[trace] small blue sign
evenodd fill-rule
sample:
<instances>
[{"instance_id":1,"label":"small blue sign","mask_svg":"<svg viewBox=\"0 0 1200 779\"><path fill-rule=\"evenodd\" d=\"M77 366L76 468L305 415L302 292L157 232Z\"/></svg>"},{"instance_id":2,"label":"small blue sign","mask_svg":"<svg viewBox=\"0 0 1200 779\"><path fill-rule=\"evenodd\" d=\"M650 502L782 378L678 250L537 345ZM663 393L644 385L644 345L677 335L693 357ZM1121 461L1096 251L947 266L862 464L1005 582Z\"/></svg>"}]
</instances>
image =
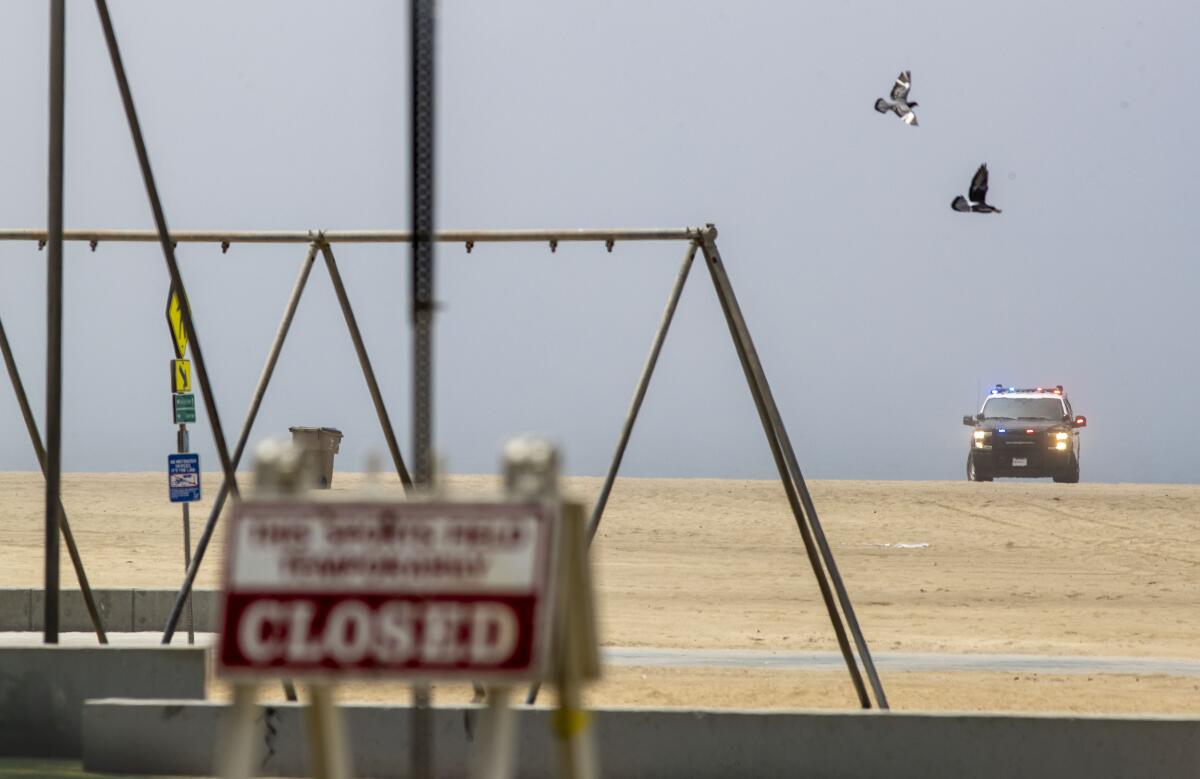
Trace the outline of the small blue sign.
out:
<instances>
[{"instance_id":1,"label":"small blue sign","mask_svg":"<svg viewBox=\"0 0 1200 779\"><path fill-rule=\"evenodd\" d=\"M171 502L194 502L201 500L201 488L199 458L199 454L170 454L168 459L169 498Z\"/></svg>"}]
</instances>

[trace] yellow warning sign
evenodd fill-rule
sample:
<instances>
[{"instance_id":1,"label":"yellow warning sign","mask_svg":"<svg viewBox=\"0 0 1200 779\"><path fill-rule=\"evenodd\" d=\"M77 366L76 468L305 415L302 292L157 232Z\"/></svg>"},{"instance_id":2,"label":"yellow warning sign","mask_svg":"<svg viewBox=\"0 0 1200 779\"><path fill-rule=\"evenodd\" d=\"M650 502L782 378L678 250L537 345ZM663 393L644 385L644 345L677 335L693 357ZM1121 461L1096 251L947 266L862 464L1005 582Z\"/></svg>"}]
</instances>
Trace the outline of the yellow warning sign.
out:
<instances>
[{"instance_id":1,"label":"yellow warning sign","mask_svg":"<svg viewBox=\"0 0 1200 779\"><path fill-rule=\"evenodd\" d=\"M192 389L191 378L190 361L185 359L177 359L171 361L172 376L172 393L190 393Z\"/></svg>"},{"instance_id":2,"label":"yellow warning sign","mask_svg":"<svg viewBox=\"0 0 1200 779\"><path fill-rule=\"evenodd\" d=\"M188 344L188 336L184 326L179 297L176 292L172 289L167 308L166 315L174 346L176 357L182 360L185 356Z\"/></svg>"}]
</instances>

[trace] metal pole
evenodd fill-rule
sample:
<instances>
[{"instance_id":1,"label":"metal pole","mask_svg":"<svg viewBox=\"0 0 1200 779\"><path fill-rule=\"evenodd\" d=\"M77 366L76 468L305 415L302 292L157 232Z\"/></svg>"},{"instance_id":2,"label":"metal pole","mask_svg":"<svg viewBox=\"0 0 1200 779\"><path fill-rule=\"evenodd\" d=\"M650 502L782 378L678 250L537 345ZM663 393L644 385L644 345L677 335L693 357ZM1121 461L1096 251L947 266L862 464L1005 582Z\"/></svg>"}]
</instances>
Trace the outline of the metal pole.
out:
<instances>
[{"instance_id":1,"label":"metal pole","mask_svg":"<svg viewBox=\"0 0 1200 779\"><path fill-rule=\"evenodd\" d=\"M772 395L764 372L759 364L757 370L762 392L791 478L794 483L817 546L834 587L841 608L880 709L890 708L867 644L857 620L853 606L822 528L811 495L808 490L788 434ZM719 279L731 306L736 311L737 319L742 320L740 309L716 247L715 236L709 241L712 248L710 267L714 275L714 282ZM744 338L757 364L757 356L743 319Z\"/></svg>"},{"instance_id":2,"label":"metal pole","mask_svg":"<svg viewBox=\"0 0 1200 779\"><path fill-rule=\"evenodd\" d=\"M239 495L233 463L230 457L204 360L186 290L179 270L161 202L156 186L128 81L122 61L106 0L95 0L97 8L138 160L147 194L153 214L157 232L174 290L178 293L183 324L190 341L193 357L227 490L237 499Z\"/></svg>"},{"instance_id":3,"label":"metal pole","mask_svg":"<svg viewBox=\"0 0 1200 779\"><path fill-rule=\"evenodd\" d=\"M234 451L233 462L235 470L242 459L249 436L274 370L283 344L291 325L299 301L307 282L318 248L317 244L313 243L302 263L258 381ZM170 643L213 534L228 493L228 484L223 482L218 492L184 579L178 592L162 638L163 645Z\"/></svg>"},{"instance_id":4,"label":"metal pole","mask_svg":"<svg viewBox=\"0 0 1200 779\"><path fill-rule=\"evenodd\" d=\"M587 242L684 241L703 238L703 228L604 228L486 230L475 229L435 231L430 240L440 243ZM171 243L209 243L222 244L245 243L309 243L321 239L332 244L347 243L413 243L412 231L394 230L293 230L276 231L180 230L169 233ZM160 238L154 230L108 229L73 229L64 231L64 241L101 242L157 242ZM47 231L33 228L1 228L0 241L47 241Z\"/></svg>"},{"instance_id":5,"label":"metal pole","mask_svg":"<svg viewBox=\"0 0 1200 779\"><path fill-rule=\"evenodd\" d=\"M181 505L182 510L185 574L190 567L191 559L190 518L189 503L184 501ZM189 438L186 423L179 423L177 435L177 451L182 454L189 452ZM188 645L194 644L194 619L193 600L189 591L187 598L187 623Z\"/></svg>"},{"instance_id":6,"label":"metal pole","mask_svg":"<svg viewBox=\"0 0 1200 779\"><path fill-rule=\"evenodd\" d=\"M598 529L599 525L645 395L667 333L698 248L698 242L691 241L670 294L627 414L612 461L588 522L586 537L589 547Z\"/></svg>"},{"instance_id":7,"label":"metal pole","mask_svg":"<svg viewBox=\"0 0 1200 779\"><path fill-rule=\"evenodd\" d=\"M40 469L45 477L47 473L47 460L41 437L2 322L0 320L0 347L17 401L23 417ZM66 513L60 500L59 514L61 531L80 586L83 598L99 643L108 644L107 638Z\"/></svg>"},{"instance_id":8,"label":"metal pole","mask_svg":"<svg viewBox=\"0 0 1200 779\"><path fill-rule=\"evenodd\" d=\"M50 4L48 164L48 180L47 331L46 441L45 498L44 643L58 644L59 622L59 536L61 500L61 456L63 265L62 253L63 231L65 64L65 0L52 0Z\"/></svg>"},{"instance_id":9,"label":"metal pole","mask_svg":"<svg viewBox=\"0 0 1200 779\"><path fill-rule=\"evenodd\" d=\"M805 521L800 501L789 473L768 405L773 403L765 386L765 375L730 285L720 265L721 261L715 245L715 229L705 240L703 249L718 298L724 314L750 389L786 494L837 640L862 708L869 709L871 705L862 677L848 639L808 525Z\"/></svg>"},{"instance_id":10,"label":"metal pole","mask_svg":"<svg viewBox=\"0 0 1200 779\"><path fill-rule=\"evenodd\" d=\"M798 465L797 458L781 419L778 425L778 434L785 461L796 485L800 500L806 514L823 561L828 572L869 682L874 693L878 707L885 710L890 708L876 668L836 562L818 517L815 506Z\"/></svg>"},{"instance_id":11,"label":"metal pole","mask_svg":"<svg viewBox=\"0 0 1200 779\"><path fill-rule=\"evenodd\" d=\"M433 436L432 337L434 310L434 196L435 0L410 0L410 48L411 192L412 264L413 378L413 452L416 484L427 489L431 486L434 474ZM413 714L411 740L411 779L432 779L435 774L432 756L433 730L430 687L424 683L413 686Z\"/></svg>"},{"instance_id":12,"label":"metal pole","mask_svg":"<svg viewBox=\"0 0 1200 779\"><path fill-rule=\"evenodd\" d=\"M329 274L355 348L362 371L366 382L397 473L407 493L412 485L412 480L401 455L395 433L387 411L360 331L339 270L329 243L322 243L321 248Z\"/></svg>"}]
</instances>

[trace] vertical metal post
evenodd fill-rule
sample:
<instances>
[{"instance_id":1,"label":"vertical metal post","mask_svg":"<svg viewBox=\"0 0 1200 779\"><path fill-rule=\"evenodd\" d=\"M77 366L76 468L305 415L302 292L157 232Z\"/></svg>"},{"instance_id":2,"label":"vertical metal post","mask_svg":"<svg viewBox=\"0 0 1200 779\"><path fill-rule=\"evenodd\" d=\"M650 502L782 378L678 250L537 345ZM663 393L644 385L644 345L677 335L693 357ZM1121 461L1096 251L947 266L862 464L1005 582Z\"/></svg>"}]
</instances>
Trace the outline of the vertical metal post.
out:
<instances>
[{"instance_id":1,"label":"vertical metal post","mask_svg":"<svg viewBox=\"0 0 1200 779\"><path fill-rule=\"evenodd\" d=\"M63 219L65 80L65 0L50 0L48 165L47 342L46 429L47 456L45 486L45 510L44 643L58 644L59 622L59 535L61 500L61 437L63 278Z\"/></svg>"},{"instance_id":2,"label":"vertical metal post","mask_svg":"<svg viewBox=\"0 0 1200 779\"><path fill-rule=\"evenodd\" d=\"M415 481L418 486L429 488L434 477L432 383L432 335L434 311L434 195L435 0L410 0L411 156L412 286L413 354L413 421ZM411 779L432 779L434 772L432 757L433 726L431 711L431 693L428 685L413 686L413 712L411 742Z\"/></svg>"},{"instance_id":3,"label":"vertical metal post","mask_svg":"<svg viewBox=\"0 0 1200 779\"><path fill-rule=\"evenodd\" d=\"M283 346L318 250L318 245L314 241L302 263L258 381L238 439L233 457L233 468L237 468L244 454L248 439ZM178 593L162 637L162 644L170 643L216 527L217 522L228 494L228 482L222 482L199 540L193 557Z\"/></svg>"},{"instance_id":4,"label":"vertical metal post","mask_svg":"<svg viewBox=\"0 0 1200 779\"><path fill-rule=\"evenodd\" d=\"M20 410L22 414L40 469L45 477L47 473L47 457L31 406L12 352L2 321L0 321L0 348ZM87 610L100 644L107 644L108 640L86 574L80 554L71 529L67 515L60 499L59 504L59 515L61 532L76 574Z\"/></svg>"},{"instance_id":5,"label":"vertical metal post","mask_svg":"<svg viewBox=\"0 0 1200 779\"><path fill-rule=\"evenodd\" d=\"M322 241L321 248L334 290L344 317L386 441L394 466L404 488L407 494L412 484L412 480L401 455L393 427L379 388L378 383L339 270L330 245Z\"/></svg>"},{"instance_id":6,"label":"vertical metal post","mask_svg":"<svg viewBox=\"0 0 1200 779\"><path fill-rule=\"evenodd\" d=\"M597 531L605 508L645 395L667 333L698 248L698 241L692 240L689 245L670 294L632 399L615 452L601 489L592 510L587 527L587 539L589 546Z\"/></svg>"},{"instance_id":7,"label":"vertical metal post","mask_svg":"<svg viewBox=\"0 0 1200 779\"><path fill-rule=\"evenodd\" d=\"M184 550L185 576L191 562L190 517L189 502L181 502L182 515ZM189 452L189 437L186 423L179 423L177 435L177 450L181 455ZM193 600L189 591L187 598L187 619L188 645L194 644L194 619Z\"/></svg>"},{"instance_id":8,"label":"vertical metal post","mask_svg":"<svg viewBox=\"0 0 1200 779\"><path fill-rule=\"evenodd\" d=\"M434 311L434 112L434 0L411 0L411 65L412 87L411 101L412 143L411 169L412 243L412 292L414 409L413 430L416 483L428 487L433 477L432 427L433 421L432 394L432 330Z\"/></svg>"}]
</instances>

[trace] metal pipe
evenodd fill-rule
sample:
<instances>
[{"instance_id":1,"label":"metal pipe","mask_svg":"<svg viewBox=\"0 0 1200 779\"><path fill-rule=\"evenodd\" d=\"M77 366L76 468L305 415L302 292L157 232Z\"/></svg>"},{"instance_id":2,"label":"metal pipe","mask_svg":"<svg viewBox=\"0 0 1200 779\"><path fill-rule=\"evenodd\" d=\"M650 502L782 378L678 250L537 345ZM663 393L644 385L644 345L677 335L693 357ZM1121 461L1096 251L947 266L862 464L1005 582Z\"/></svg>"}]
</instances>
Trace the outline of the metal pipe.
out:
<instances>
[{"instance_id":1,"label":"metal pipe","mask_svg":"<svg viewBox=\"0 0 1200 779\"><path fill-rule=\"evenodd\" d=\"M840 649L862 708L869 709L871 705L864 683L823 568L782 451L772 410L774 405L765 382L765 375L728 279L725 274L715 242L715 235L708 235L704 241L703 250L717 296L724 314L758 412L787 497Z\"/></svg>"},{"instance_id":2,"label":"metal pipe","mask_svg":"<svg viewBox=\"0 0 1200 779\"><path fill-rule=\"evenodd\" d=\"M277 362L282 346L290 328L299 301L308 279L318 248L317 244L313 242L301 266L257 384L234 451L233 464L235 469L240 464L254 423ZM223 481L200 537L164 630L161 643L170 644L214 531L228 494L227 484Z\"/></svg>"},{"instance_id":3,"label":"metal pipe","mask_svg":"<svg viewBox=\"0 0 1200 779\"><path fill-rule=\"evenodd\" d=\"M613 458L588 522L586 536L589 547L598 529L599 525L645 395L667 333L698 248L698 241L692 241L689 245L670 294L632 399Z\"/></svg>"},{"instance_id":4,"label":"metal pipe","mask_svg":"<svg viewBox=\"0 0 1200 779\"><path fill-rule=\"evenodd\" d=\"M164 212L154 179L147 151L107 5L106 0L95 0L109 53L155 223L157 234L171 280L171 288L178 293L182 322L189 338L197 376L199 380L209 421L227 489L237 499L238 493L234 468L227 446L188 298L174 253L174 244L170 238Z\"/></svg>"},{"instance_id":5,"label":"metal pipe","mask_svg":"<svg viewBox=\"0 0 1200 779\"><path fill-rule=\"evenodd\" d=\"M410 156L411 260L411 283L413 414L412 425L415 483L428 490L434 479L433 426L433 392L432 337L435 308L434 285L435 123L435 0L410 0ZM417 682L412 689L413 716L411 725L410 772L412 779L431 779L435 774L433 763L432 693L429 684Z\"/></svg>"},{"instance_id":6,"label":"metal pipe","mask_svg":"<svg viewBox=\"0 0 1200 779\"><path fill-rule=\"evenodd\" d=\"M46 424L45 502L44 643L58 644L59 622L59 536L61 500L61 447L62 391L63 247L65 59L65 0L54 0L50 3L48 160L47 345Z\"/></svg>"},{"instance_id":7,"label":"metal pipe","mask_svg":"<svg viewBox=\"0 0 1200 779\"><path fill-rule=\"evenodd\" d=\"M387 411L360 331L339 270L331 248L327 243L321 243L321 250L340 306L354 345L359 362L366 382L397 473L407 494L412 484L412 480L401 455L395 433Z\"/></svg>"},{"instance_id":8,"label":"metal pipe","mask_svg":"<svg viewBox=\"0 0 1200 779\"><path fill-rule=\"evenodd\" d=\"M47 473L47 460L40 433L12 352L2 321L0 321L0 348L20 410L22 414L40 469L45 477ZM66 513L59 499L59 515L61 532L76 574L87 610L100 644L108 644L107 638Z\"/></svg>"},{"instance_id":9,"label":"metal pipe","mask_svg":"<svg viewBox=\"0 0 1200 779\"><path fill-rule=\"evenodd\" d=\"M451 230L434 232L430 240L439 243L586 242L687 241L701 239L703 228L615 228L609 229ZM308 243L321 239L329 243L412 243L412 231L392 230L323 230L258 231L183 230L169 233L169 240L174 243ZM157 242L159 235L151 230L113 229L74 229L64 231L64 240L88 242ZM0 241L47 241L47 231L32 228L0 228Z\"/></svg>"},{"instance_id":10,"label":"metal pipe","mask_svg":"<svg viewBox=\"0 0 1200 779\"><path fill-rule=\"evenodd\" d=\"M889 708L885 694L866 641L856 617L853 605L817 515L815 504L807 487L780 413L775 403L761 365L758 370L762 393L766 402L766 408L776 431L781 452L790 477L795 487L814 539L837 596L838 601L879 707L884 710ZM714 238L708 240L712 247L710 266L714 274L714 280L718 274L739 320L741 313L716 247ZM745 327L744 337L757 363L757 355L750 339L749 330Z\"/></svg>"},{"instance_id":11,"label":"metal pipe","mask_svg":"<svg viewBox=\"0 0 1200 779\"><path fill-rule=\"evenodd\" d=\"M786 463L796 487L819 550L834 587L838 600L872 688L879 708L885 710L890 708L867 644L834 557L817 515L815 506L800 469L786 430L780 421L778 432Z\"/></svg>"}]
</instances>

